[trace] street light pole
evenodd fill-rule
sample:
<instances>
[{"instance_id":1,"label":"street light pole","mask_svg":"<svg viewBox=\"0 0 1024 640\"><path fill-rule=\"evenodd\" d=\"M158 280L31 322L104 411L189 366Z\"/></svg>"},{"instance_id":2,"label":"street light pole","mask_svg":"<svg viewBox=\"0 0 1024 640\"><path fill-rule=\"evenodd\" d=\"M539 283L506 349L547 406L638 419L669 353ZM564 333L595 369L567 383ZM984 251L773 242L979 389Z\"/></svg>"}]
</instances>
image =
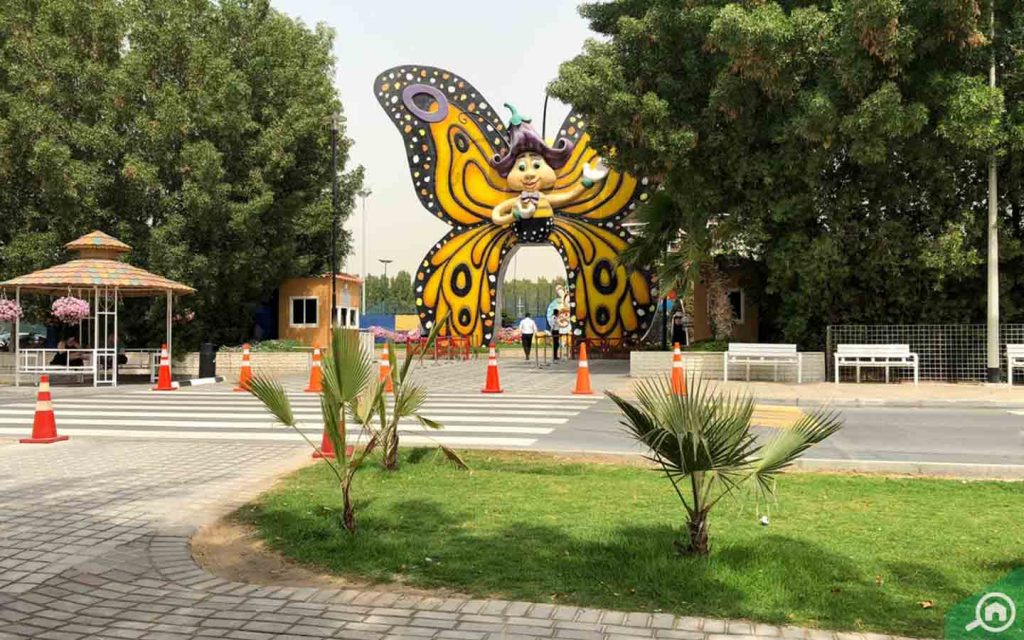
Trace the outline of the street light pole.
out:
<instances>
[{"instance_id":1,"label":"street light pole","mask_svg":"<svg viewBox=\"0 0 1024 640\"><path fill-rule=\"evenodd\" d=\"M994 148L989 159L988 175L989 179L988 198L988 218L987 222L988 240L987 285L987 364L988 382L993 383L1000 382L999 333L999 276L998 253L998 191L996 151ZM995 12L995 0L992 0L990 16L990 43L991 49L989 83L992 88L996 88Z\"/></svg>"},{"instance_id":2,"label":"street light pole","mask_svg":"<svg viewBox=\"0 0 1024 640\"><path fill-rule=\"evenodd\" d=\"M385 283L387 283L387 270L388 264L392 263L394 261L391 259L379 259L379 263L380 262L383 264L384 270L384 275Z\"/></svg>"},{"instance_id":3,"label":"street light pole","mask_svg":"<svg viewBox=\"0 0 1024 640\"><path fill-rule=\"evenodd\" d=\"M371 189L365 187L356 193L361 198L362 204L362 210L361 233L362 238L361 255L361 276L362 282L361 286L360 311L360 317L366 314L366 280L368 276L367 268L366 237L367 222L366 215L366 200L372 193Z\"/></svg>"},{"instance_id":4,"label":"street light pole","mask_svg":"<svg viewBox=\"0 0 1024 640\"><path fill-rule=\"evenodd\" d=\"M335 324L336 306L336 287L338 271L337 250L338 210L338 201L339 195L337 163L338 159L338 117L336 113L332 119L331 134L332 160L331 166L332 176L331 244L331 271L330 294L330 315L329 326L333 329Z\"/></svg>"}]
</instances>

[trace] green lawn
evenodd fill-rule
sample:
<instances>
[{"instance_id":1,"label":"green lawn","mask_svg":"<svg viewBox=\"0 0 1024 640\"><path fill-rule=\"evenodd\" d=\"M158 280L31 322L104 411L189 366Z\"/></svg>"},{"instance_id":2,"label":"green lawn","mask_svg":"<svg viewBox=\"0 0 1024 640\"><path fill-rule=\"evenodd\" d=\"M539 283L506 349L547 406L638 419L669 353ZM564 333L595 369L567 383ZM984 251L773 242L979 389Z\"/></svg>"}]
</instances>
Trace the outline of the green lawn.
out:
<instances>
[{"instance_id":1,"label":"green lawn","mask_svg":"<svg viewBox=\"0 0 1024 640\"><path fill-rule=\"evenodd\" d=\"M785 475L779 482L780 502L771 509L771 526L761 527L753 502L726 500L712 519L712 556L708 559L681 558L672 553L672 541L681 535L682 515L669 484L651 470L628 466L568 463L538 454L466 453L472 472L461 472L436 461L434 452L406 451L400 472L389 474L368 466L356 479L359 533L350 539L336 522L340 503L324 464L301 470L238 515L259 527L269 545L297 560L341 574L382 582L398 580L419 587L449 587L475 595L610 608L727 617L846 630L868 630L940 637L942 616L953 603L1024 564L1024 484L802 474Z\"/></svg>"}]
</instances>

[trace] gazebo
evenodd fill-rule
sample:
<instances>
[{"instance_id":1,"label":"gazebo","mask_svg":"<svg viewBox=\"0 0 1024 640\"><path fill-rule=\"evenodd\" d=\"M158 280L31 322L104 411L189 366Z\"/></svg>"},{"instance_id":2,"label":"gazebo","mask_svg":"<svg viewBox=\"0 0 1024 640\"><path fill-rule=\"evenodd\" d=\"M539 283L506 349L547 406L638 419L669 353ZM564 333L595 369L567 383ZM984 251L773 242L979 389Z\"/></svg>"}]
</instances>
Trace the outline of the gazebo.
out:
<instances>
[{"instance_id":1,"label":"gazebo","mask_svg":"<svg viewBox=\"0 0 1024 640\"><path fill-rule=\"evenodd\" d=\"M118 355L118 301L124 297L153 297L166 296L166 343L170 351L172 342L173 299L175 295L185 295L195 292L191 287L151 273L122 261L123 255L131 251L130 246L100 231L94 231L65 245L67 249L77 254L76 259L0 283L4 290L14 289L16 302L20 305L22 293L46 295L72 295L90 302L91 317L79 323L81 346L73 349L74 355L67 349L22 349L19 340L21 320L16 318L13 338L15 357L15 384L19 386L21 374L71 374L92 376L94 386L117 385Z\"/></svg>"}]
</instances>

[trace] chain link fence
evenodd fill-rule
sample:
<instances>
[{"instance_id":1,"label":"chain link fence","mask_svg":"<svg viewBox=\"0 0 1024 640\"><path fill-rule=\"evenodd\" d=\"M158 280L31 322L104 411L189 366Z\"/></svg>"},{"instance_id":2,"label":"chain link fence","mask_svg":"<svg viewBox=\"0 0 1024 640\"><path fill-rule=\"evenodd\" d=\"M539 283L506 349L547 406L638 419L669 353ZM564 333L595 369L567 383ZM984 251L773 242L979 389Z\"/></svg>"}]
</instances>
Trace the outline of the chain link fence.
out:
<instances>
[{"instance_id":1,"label":"chain link fence","mask_svg":"<svg viewBox=\"0 0 1024 640\"><path fill-rule=\"evenodd\" d=\"M911 352L918 353L920 380L947 382L987 382L986 326L982 324L963 325L830 325L827 330L826 356L829 380L835 380L834 353L838 344L909 344ZM1005 372L1005 344L1024 344L1024 324L1006 324L1000 326L1000 365ZM884 379L884 370L880 368L865 368L862 372L862 381L880 381ZM891 369L891 376L897 380L914 378L911 369ZM853 379L854 371L853 367L842 370L843 380Z\"/></svg>"}]
</instances>

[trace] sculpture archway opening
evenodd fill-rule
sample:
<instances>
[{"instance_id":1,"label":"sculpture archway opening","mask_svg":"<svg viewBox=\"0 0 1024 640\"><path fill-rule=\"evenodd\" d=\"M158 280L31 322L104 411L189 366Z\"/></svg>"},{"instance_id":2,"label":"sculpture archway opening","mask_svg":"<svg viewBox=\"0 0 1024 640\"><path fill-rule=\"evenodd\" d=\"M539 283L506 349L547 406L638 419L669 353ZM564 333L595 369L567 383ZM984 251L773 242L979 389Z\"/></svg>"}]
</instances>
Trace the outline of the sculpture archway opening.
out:
<instances>
[{"instance_id":1,"label":"sculpture archway opening","mask_svg":"<svg viewBox=\"0 0 1024 640\"><path fill-rule=\"evenodd\" d=\"M514 245L507 255L497 280L498 291L496 298L500 316L504 317L506 321L510 319L520 320L527 314L535 319L548 319L548 309L558 296L556 287L566 288L566 272L562 261L554 247L547 243L530 245L520 244ZM565 304L565 316L568 321L569 305ZM542 323L538 323L539 328L545 330L549 327Z\"/></svg>"},{"instance_id":2,"label":"sculpture archway opening","mask_svg":"<svg viewBox=\"0 0 1024 640\"><path fill-rule=\"evenodd\" d=\"M415 192L427 211L451 225L451 230L431 248L419 266L415 279L417 312L425 329L444 318L443 334L469 337L476 345L492 343L501 318L497 299L502 269L511 250L522 245L549 244L557 250L565 266L573 337L628 341L638 339L648 330L656 305L650 276L647 272L626 269L618 260L632 238L621 222L650 196L647 180L609 169L591 145L585 119L573 112L566 117L553 142L544 141L528 119L506 104L512 114L506 126L490 103L466 80L444 69L409 64L383 71L374 82L375 95L402 136Z\"/></svg>"}]
</instances>

